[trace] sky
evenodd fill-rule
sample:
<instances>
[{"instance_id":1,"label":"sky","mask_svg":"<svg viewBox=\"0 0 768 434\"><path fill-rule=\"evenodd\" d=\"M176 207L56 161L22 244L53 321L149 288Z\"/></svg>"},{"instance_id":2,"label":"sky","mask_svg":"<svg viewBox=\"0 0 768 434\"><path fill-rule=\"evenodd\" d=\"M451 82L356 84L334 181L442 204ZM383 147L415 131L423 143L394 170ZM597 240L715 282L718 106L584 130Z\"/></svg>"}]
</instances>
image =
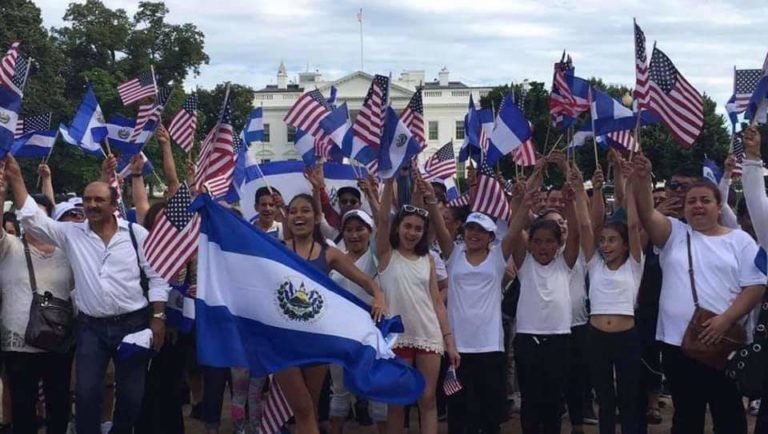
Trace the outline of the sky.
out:
<instances>
[{"instance_id":1,"label":"sky","mask_svg":"<svg viewBox=\"0 0 768 434\"><path fill-rule=\"evenodd\" d=\"M188 78L187 86L208 88L228 80L258 89L276 82L277 65L284 60L291 80L300 72L317 70L330 80L361 69L360 26L355 16L362 7L364 71L396 75L405 70L425 70L427 82L435 78L442 67L448 68L451 81L459 80L470 85L498 85L528 79L550 83L553 65L565 48L573 58L577 77L601 77L606 83L634 85L633 16L646 34L649 58L655 40L689 82L701 92L710 95L722 107L733 91L733 68L761 68L768 50L768 2L764 0L461 0L355 1L337 0L165 0L169 10L168 23L194 23L205 35L205 48L211 63L202 67L199 76ZM37 0L46 27L63 25L62 18L68 2L63 0ZM102 0L111 8L124 8L131 16L139 3L134 0Z\"/></svg>"}]
</instances>

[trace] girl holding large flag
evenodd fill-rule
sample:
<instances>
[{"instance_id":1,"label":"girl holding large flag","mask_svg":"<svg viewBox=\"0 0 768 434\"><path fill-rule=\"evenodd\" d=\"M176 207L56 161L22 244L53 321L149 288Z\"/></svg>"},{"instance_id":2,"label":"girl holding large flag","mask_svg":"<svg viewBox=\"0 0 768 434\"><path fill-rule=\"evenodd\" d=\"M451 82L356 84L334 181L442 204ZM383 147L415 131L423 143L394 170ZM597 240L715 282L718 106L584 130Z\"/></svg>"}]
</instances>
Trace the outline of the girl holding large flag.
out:
<instances>
[{"instance_id":1,"label":"girl holding large flag","mask_svg":"<svg viewBox=\"0 0 768 434\"><path fill-rule=\"evenodd\" d=\"M312 196L305 194L299 194L288 203L287 222L288 233L292 234L292 238L285 241L287 247L303 258L320 271L326 274L333 270L338 272L373 296L372 315L377 322L385 311L384 297L377 283L368 275L356 267L352 259L334 247L329 246L320 232L321 212ZM322 386L328 371L328 365L315 365L284 369L276 374L277 379L294 414L298 433L318 434L317 412Z\"/></svg>"},{"instance_id":2,"label":"girl holding large flag","mask_svg":"<svg viewBox=\"0 0 768 434\"><path fill-rule=\"evenodd\" d=\"M385 292L392 315L401 315L405 331L398 339L393 351L408 364L415 365L426 379L426 385L423 395L418 399L421 433L436 434L438 430L436 399L435 394L442 355L445 349L453 367L458 368L460 359L442 299L439 293L434 262L429 254L428 233L429 211L410 205L403 205L390 225L391 218L390 213L394 191L394 177L385 181L379 213L379 229L376 236L376 247L382 288ZM404 413L403 406L389 405L387 431L391 434L402 434Z\"/></svg>"}]
</instances>

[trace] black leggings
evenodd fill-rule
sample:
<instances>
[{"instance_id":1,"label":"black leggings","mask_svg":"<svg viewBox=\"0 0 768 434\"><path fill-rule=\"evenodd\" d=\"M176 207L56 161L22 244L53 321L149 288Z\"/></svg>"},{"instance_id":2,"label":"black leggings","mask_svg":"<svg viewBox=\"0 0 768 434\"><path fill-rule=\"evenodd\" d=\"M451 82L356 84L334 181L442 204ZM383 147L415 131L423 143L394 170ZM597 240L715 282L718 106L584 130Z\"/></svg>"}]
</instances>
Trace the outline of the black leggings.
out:
<instances>
[{"instance_id":1,"label":"black leggings","mask_svg":"<svg viewBox=\"0 0 768 434\"><path fill-rule=\"evenodd\" d=\"M522 334L518 333L513 342L515 360L522 400L521 407L521 426L524 434L534 433L541 434L559 434L561 426L560 407L567 383L569 359L569 335L542 335Z\"/></svg>"},{"instance_id":2,"label":"black leggings","mask_svg":"<svg viewBox=\"0 0 768 434\"><path fill-rule=\"evenodd\" d=\"M505 380L506 354L502 352L489 352L487 353L461 353L461 363L457 371L457 377L462 386L462 390L448 397L448 433L453 434L474 434L478 433L489 434L499 433L505 410L506 388Z\"/></svg>"},{"instance_id":3,"label":"black leggings","mask_svg":"<svg viewBox=\"0 0 768 434\"><path fill-rule=\"evenodd\" d=\"M641 372L641 347L639 335L634 327L626 331L616 332L604 332L589 325L587 341L592 373L591 377L598 397L599 405L599 428L600 434L615 434L616 412L617 403L621 416L621 434L633 434L638 433L640 424L638 415L637 396L640 392L638 386L638 379Z\"/></svg>"}]
</instances>

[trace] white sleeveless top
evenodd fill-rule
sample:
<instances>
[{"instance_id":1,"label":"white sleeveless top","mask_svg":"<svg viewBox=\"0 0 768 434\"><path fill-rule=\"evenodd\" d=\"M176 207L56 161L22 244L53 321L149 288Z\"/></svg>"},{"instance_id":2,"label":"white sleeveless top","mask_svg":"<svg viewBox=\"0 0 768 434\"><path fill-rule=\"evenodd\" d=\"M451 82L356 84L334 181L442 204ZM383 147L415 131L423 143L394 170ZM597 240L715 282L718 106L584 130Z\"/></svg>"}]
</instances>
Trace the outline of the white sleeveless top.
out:
<instances>
[{"instance_id":1,"label":"white sleeveless top","mask_svg":"<svg viewBox=\"0 0 768 434\"><path fill-rule=\"evenodd\" d=\"M502 299L502 289L501 285L506 265L500 243L495 243L491 246L486 259L476 266L469 263L466 257L466 245L457 242L447 262L448 276L448 299L447 310L458 351L462 353L479 353L504 351L504 338L501 307Z\"/></svg>"},{"instance_id":2,"label":"white sleeveless top","mask_svg":"<svg viewBox=\"0 0 768 434\"><path fill-rule=\"evenodd\" d=\"M644 257L638 262L630 255L624 263L616 270L610 270L599 253L595 252L588 264L590 280L590 298L591 314L609 314L634 316L634 308L643 272Z\"/></svg>"},{"instance_id":3,"label":"white sleeveless top","mask_svg":"<svg viewBox=\"0 0 768 434\"><path fill-rule=\"evenodd\" d=\"M387 268L380 273L380 284L387 303L390 316L401 315L404 327L404 333L399 336L394 347L410 347L443 354L443 338L429 289L430 273L430 263L428 254L415 260L411 260L404 257L395 249Z\"/></svg>"},{"instance_id":4,"label":"white sleeveless top","mask_svg":"<svg viewBox=\"0 0 768 434\"><path fill-rule=\"evenodd\" d=\"M558 253L552 261L546 265L539 264L530 253L526 253L522 266L518 269L518 278L520 282L520 295L518 303L516 319L516 332L521 333L545 335L550 334L570 334L572 310L570 296L569 281L572 270L568 267L562 254Z\"/></svg>"}]
</instances>

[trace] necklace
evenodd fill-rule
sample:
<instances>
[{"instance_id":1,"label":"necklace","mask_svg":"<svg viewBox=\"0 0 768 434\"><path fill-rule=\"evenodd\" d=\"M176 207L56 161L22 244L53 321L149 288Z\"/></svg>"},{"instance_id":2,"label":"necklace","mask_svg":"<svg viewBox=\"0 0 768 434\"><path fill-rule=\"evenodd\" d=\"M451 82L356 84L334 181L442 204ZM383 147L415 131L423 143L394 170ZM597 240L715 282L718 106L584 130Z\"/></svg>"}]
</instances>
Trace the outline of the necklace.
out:
<instances>
[{"instance_id":1,"label":"necklace","mask_svg":"<svg viewBox=\"0 0 768 434\"><path fill-rule=\"evenodd\" d=\"M315 242L313 241L308 255L305 259L308 261L311 261L312 254L314 249ZM292 242L292 248L295 253L299 254L300 253L296 250L296 246L295 239L293 239Z\"/></svg>"}]
</instances>

